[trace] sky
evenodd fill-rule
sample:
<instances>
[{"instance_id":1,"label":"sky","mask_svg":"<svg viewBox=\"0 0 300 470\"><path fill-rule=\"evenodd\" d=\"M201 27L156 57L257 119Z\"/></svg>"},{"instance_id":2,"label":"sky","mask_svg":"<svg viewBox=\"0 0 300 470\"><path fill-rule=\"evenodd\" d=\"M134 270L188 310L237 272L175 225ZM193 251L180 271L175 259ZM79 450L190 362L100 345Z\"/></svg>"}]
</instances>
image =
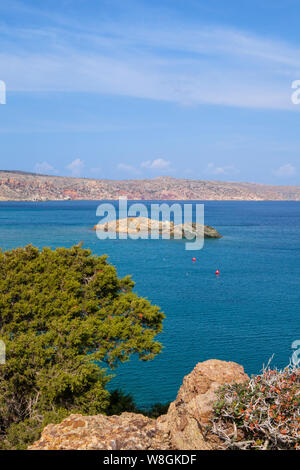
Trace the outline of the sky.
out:
<instances>
[{"instance_id":1,"label":"sky","mask_svg":"<svg viewBox=\"0 0 300 470\"><path fill-rule=\"evenodd\" d=\"M6 104L0 104L0 169L19 170L49 174L114 179L153 178L161 175L208 180L257 182L271 184L300 184L300 80L300 41L300 0L114 0L0 0L0 101L4 83L6 88Z\"/></svg>"}]
</instances>

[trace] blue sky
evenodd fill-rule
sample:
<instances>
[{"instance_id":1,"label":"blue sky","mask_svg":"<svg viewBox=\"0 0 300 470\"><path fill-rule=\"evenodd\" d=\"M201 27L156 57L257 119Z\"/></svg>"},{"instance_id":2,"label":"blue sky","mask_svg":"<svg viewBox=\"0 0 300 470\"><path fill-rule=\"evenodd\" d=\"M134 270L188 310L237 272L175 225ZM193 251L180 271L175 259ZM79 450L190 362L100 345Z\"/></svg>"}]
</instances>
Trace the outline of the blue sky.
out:
<instances>
[{"instance_id":1,"label":"blue sky","mask_svg":"<svg viewBox=\"0 0 300 470\"><path fill-rule=\"evenodd\" d=\"M0 105L0 168L55 174L115 179L153 177L161 175L202 179L260 182L274 184L300 184L300 105L291 103L292 81L300 79L300 0L147 0L2 0L0 4L0 79L7 84L7 105Z\"/></svg>"}]
</instances>

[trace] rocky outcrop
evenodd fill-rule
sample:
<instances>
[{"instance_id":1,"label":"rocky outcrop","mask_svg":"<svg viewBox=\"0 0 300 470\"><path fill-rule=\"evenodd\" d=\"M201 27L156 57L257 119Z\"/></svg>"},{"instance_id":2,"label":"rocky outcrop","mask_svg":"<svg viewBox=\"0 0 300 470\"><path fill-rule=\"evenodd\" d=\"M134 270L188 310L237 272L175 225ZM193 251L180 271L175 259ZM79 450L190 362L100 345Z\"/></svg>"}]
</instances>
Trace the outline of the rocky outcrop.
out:
<instances>
[{"instance_id":1,"label":"rocky outcrop","mask_svg":"<svg viewBox=\"0 0 300 470\"><path fill-rule=\"evenodd\" d=\"M119 416L105 416L101 415L91 416L83 416L79 414L75 414L70 416L57 425L51 424L45 427L40 440L28 448L31 450L145 450L166 450L171 449L171 441L168 433L158 429L156 421L139 414L129 413L124 413Z\"/></svg>"},{"instance_id":2,"label":"rocky outcrop","mask_svg":"<svg viewBox=\"0 0 300 470\"><path fill-rule=\"evenodd\" d=\"M248 381L249 377L245 373L243 367L233 362L226 362L218 360L210 360L198 364L190 374L185 377L176 399L170 406L167 414L158 418L157 422L158 428L162 431L169 433L173 448L184 450L209 450L220 446L221 444L215 436L206 434L205 429L210 422L212 414L213 405L216 400L216 390L222 385L235 382L238 383Z\"/></svg>"},{"instance_id":3,"label":"rocky outcrop","mask_svg":"<svg viewBox=\"0 0 300 470\"><path fill-rule=\"evenodd\" d=\"M196 223L187 223L174 225L174 222L153 220L145 217L130 217L109 221L104 224L97 224L92 228L98 232L107 232L126 233L132 235L143 234L141 233L147 234L155 230L161 238L168 237L178 239L185 238L192 239L196 237L201 238L213 238L220 238L222 237L218 231L211 226L203 225Z\"/></svg>"},{"instance_id":4,"label":"rocky outcrop","mask_svg":"<svg viewBox=\"0 0 300 470\"><path fill-rule=\"evenodd\" d=\"M221 385L234 382L240 383L249 380L242 366L232 362L226 362L218 360L210 360L198 364L192 372L185 377L176 399L170 406L167 414L154 420L138 414L130 413L109 417L101 415L92 416L72 415L57 425L50 424L45 428L39 441L30 446L30 450L66 450L70 449L119 450L166 450L170 449L189 450L203 450L219 448L220 444L216 436L206 434L205 429L212 415L213 404L216 400L216 391Z\"/></svg>"}]
</instances>

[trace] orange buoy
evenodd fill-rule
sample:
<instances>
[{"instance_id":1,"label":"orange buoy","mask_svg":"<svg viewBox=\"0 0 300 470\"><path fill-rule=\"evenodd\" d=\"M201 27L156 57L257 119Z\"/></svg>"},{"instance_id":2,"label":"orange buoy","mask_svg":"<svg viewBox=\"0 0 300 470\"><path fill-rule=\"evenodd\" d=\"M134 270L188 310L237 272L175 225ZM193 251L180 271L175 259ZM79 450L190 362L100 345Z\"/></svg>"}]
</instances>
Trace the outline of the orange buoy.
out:
<instances>
[{"instance_id":1,"label":"orange buoy","mask_svg":"<svg viewBox=\"0 0 300 470\"><path fill-rule=\"evenodd\" d=\"M193 256L192 261L195 262L196 260L195 256L194 258Z\"/></svg>"},{"instance_id":2,"label":"orange buoy","mask_svg":"<svg viewBox=\"0 0 300 470\"><path fill-rule=\"evenodd\" d=\"M217 269L215 273L217 275L221 274L220 273L219 269Z\"/></svg>"}]
</instances>

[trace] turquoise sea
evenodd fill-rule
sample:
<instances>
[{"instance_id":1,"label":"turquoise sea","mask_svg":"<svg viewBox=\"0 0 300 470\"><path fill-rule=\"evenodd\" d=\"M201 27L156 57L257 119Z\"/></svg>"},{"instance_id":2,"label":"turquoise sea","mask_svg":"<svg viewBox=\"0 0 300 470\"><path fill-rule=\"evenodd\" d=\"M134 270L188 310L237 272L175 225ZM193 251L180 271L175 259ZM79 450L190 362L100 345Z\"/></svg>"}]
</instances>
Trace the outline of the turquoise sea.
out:
<instances>
[{"instance_id":1,"label":"turquoise sea","mask_svg":"<svg viewBox=\"0 0 300 470\"><path fill-rule=\"evenodd\" d=\"M184 241L166 240L98 240L91 227L98 222L96 211L99 201L70 201L37 203L18 202L0 203L0 245L2 249L9 249L31 243L37 246L70 246L81 241L95 253L100 254L107 253L111 263L117 267L119 275L131 274L136 284L136 291L161 307L165 313L164 330L159 338L164 346L163 353L150 363L144 363L134 359L118 368L111 384L112 389L119 387L133 395L139 406L147 406L156 402L166 402L174 399L184 376L192 370L196 363L212 358L235 361L243 365L248 374L259 372L263 364L274 354L273 364L279 367L287 365L292 354L291 343L300 338L300 202L205 202L205 223L216 227L224 237L220 240L206 240L204 248L197 252L184 250ZM214 274L218 267L221 273L219 277ZM193 255L198 259L192 263Z\"/></svg>"}]
</instances>

